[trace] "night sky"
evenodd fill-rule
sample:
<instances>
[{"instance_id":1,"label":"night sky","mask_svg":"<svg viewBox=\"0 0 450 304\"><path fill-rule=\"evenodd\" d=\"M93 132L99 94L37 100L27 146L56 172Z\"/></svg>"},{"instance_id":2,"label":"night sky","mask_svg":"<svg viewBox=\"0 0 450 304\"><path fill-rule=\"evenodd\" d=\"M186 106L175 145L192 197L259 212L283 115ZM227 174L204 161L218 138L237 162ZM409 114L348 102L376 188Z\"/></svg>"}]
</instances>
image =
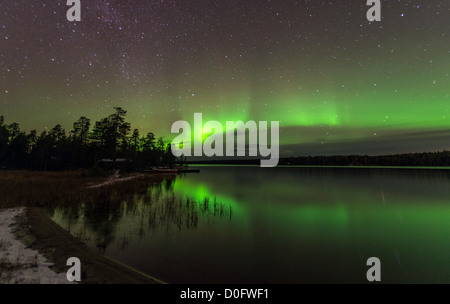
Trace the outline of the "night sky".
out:
<instances>
[{"instance_id":1,"label":"night sky","mask_svg":"<svg viewBox=\"0 0 450 304\"><path fill-rule=\"evenodd\" d=\"M112 113L115 105L128 109L128 120L143 133L150 131L169 140L172 123L180 119L192 122L194 112L202 112L204 120L280 121L281 155L338 154L377 154L450 149L450 0L398 0L382 1L382 22L369 22L366 18L366 0L302 1L278 0L188 0L130 1L82 0L82 22L69 22L66 18L66 0L11 1L5 0L0 3L0 114L4 115L7 123L18 122L24 130L51 128L60 122L67 132L81 115L96 121Z\"/></svg>"}]
</instances>

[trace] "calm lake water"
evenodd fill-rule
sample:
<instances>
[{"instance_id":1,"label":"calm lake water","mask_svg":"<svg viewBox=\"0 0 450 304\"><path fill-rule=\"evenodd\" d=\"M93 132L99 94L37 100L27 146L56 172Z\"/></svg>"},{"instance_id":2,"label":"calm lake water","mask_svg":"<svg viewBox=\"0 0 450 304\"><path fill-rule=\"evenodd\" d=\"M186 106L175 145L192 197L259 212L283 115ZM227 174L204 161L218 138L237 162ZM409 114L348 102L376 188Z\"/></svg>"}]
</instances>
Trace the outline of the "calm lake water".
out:
<instances>
[{"instance_id":1,"label":"calm lake water","mask_svg":"<svg viewBox=\"0 0 450 304\"><path fill-rule=\"evenodd\" d=\"M153 185L123 199L123 203L103 211L92 212L81 202L79 207L71 210L59 208L53 211L53 220L99 252L141 271L171 283L325 283L366 282L367 258L378 257L382 264L382 281L386 283L411 282L450 283L450 170L371 169L357 168L272 168L219 166L215 167L199 167L202 173L179 176L160 185Z\"/></svg>"}]
</instances>

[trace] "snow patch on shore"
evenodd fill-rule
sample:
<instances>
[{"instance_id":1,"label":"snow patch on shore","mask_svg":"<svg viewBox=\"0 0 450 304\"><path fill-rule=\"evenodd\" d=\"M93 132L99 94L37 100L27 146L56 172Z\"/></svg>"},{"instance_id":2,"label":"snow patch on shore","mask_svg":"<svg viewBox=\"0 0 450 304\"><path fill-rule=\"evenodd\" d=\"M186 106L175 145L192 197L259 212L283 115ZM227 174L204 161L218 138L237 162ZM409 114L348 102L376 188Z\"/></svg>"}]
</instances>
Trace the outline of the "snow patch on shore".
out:
<instances>
[{"instance_id":1,"label":"snow patch on shore","mask_svg":"<svg viewBox=\"0 0 450 304\"><path fill-rule=\"evenodd\" d=\"M24 212L24 208L17 208L13 209L0 210L0 284L65 284L70 283L67 279L65 273L57 274L49 268L54 265L48 262L45 257L34 250L25 247L23 243L15 238L11 226L16 221L16 217L20 215Z\"/></svg>"},{"instance_id":2,"label":"snow patch on shore","mask_svg":"<svg viewBox=\"0 0 450 304\"><path fill-rule=\"evenodd\" d=\"M146 175L142 174L134 175L122 178L120 178L118 171L118 169L113 176L112 176L106 181L102 183L96 185L88 186L87 189L93 189L111 185L115 184L120 182L127 181L143 177Z\"/></svg>"}]
</instances>

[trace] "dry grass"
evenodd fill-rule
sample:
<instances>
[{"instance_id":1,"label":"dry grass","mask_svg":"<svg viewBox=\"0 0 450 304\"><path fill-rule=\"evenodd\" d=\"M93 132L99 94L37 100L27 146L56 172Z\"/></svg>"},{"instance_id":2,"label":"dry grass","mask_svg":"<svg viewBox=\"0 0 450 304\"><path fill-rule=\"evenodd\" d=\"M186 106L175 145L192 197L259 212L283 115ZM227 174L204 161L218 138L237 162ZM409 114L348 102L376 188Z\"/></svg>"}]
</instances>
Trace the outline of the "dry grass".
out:
<instances>
[{"instance_id":1,"label":"dry grass","mask_svg":"<svg viewBox=\"0 0 450 304\"><path fill-rule=\"evenodd\" d=\"M51 206L62 201L73 200L77 200L80 194L87 183L103 180L99 178L83 177L82 171L52 172L24 171L0 171L0 208L24 207L29 206Z\"/></svg>"},{"instance_id":2,"label":"dry grass","mask_svg":"<svg viewBox=\"0 0 450 304\"><path fill-rule=\"evenodd\" d=\"M9 244L6 240L0 240L0 251L6 251L7 247L8 249Z\"/></svg>"},{"instance_id":3,"label":"dry grass","mask_svg":"<svg viewBox=\"0 0 450 304\"><path fill-rule=\"evenodd\" d=\"M37 252L33 260L27 263L23 263L21 260L21 251L19 251L15 260L16 261L3 257L0 258L0 284L6 284L15 283L15 278L18 271L29 268L37 269L39 263L38 259L40 259ZM39 284L39 281L34 282Z\"/></svg>"},{"instance_id":4,"label":"dry grass","mask_svg":"<svg viewBox=\"0 0 450 304\"><path fill-rule=\"evenodd\" d=\"M88 189L89 186L105 182L108 178L100 177L88 177L82 169L77 171L51 172L29 171L0 171L0 208L29 207L43 207L47 209L57 206L77 204L81 202L86 202L93 201L97 202L102 201L110 203L118 202L122 199L124 194L132 193L149 184L149 181L160 182L164 177L158 176L148 176L142 179L130 181L94 189Z\"/></svg>"}]
</instances>

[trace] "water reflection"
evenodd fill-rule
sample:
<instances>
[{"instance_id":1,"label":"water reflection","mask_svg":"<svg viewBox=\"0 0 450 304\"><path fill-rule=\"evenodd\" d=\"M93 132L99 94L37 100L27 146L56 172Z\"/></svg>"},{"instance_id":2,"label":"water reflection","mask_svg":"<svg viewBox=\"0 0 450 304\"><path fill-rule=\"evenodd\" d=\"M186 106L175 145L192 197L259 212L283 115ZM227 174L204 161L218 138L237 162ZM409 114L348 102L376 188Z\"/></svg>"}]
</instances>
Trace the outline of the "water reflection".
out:
<instances>
[{"instance_id":1,"label":"water reflection","mask_svg":"<svg viewBox=\"0 0 450 304\"><path fill-rule=\"evenodd\" d=\"M93 245L100 253L104 253L109 246L116 245L115 249L125 251L133 240L141 241L149 232L156 233L162 231L169 232L174 229L178 231L196 229L201 221L209 223L213 220L232 221L232 207L219 201L215 198L205 197L177 196L174 191L175 179L169 179L146 188L131 195L124 196L111 189L107 192L103 190L92 192L83 203L66 206L59 206L54 208L51 213L54 220L83 242Z\"/></svg>"},{"instance_id":2,"label":"water reflection","mask_svg":"<svg viewBox=\"0 0 450 304\"><path fill-rule=\"evenodd\" d=\"M383 282L448 282L450 247L450 170L436 170L312 168L200 167L202 173L178 177L165 183L136 189L111 189L106 192L97 192L78 205L53 209L54 219L92 247L117 260L169 282L178 283L283 283L366 282L366 260L373 256L381 258L383 269Z\"/></svg>"}]
</instances>

